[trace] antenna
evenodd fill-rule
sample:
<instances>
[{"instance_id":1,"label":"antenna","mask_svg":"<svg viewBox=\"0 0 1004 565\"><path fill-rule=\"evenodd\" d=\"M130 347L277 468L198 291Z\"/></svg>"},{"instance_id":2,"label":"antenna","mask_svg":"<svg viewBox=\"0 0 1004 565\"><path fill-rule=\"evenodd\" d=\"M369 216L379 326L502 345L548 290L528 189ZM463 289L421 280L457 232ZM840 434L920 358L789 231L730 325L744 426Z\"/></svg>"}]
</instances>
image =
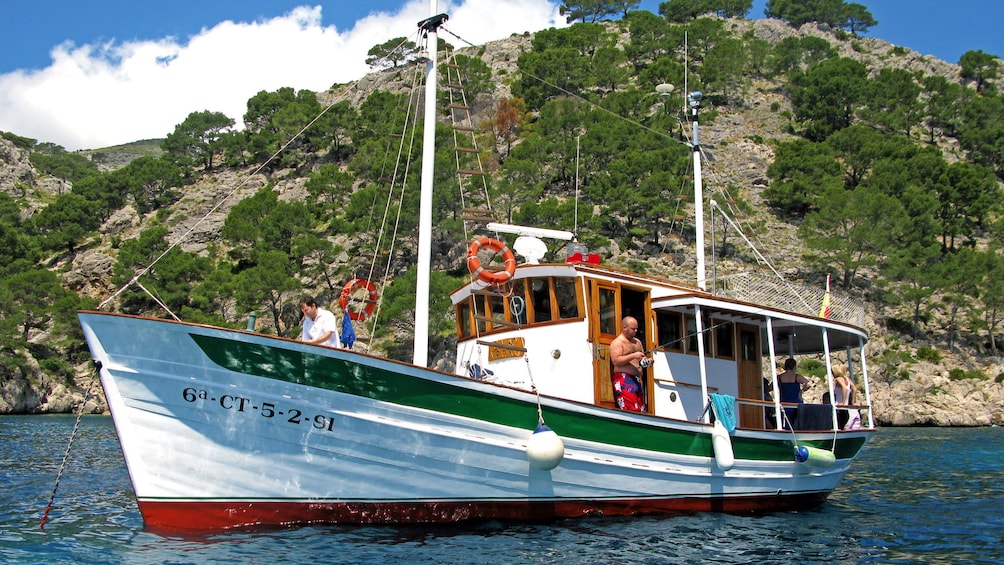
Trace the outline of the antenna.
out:
<instances>
[{"instance_id":1,"label":"antenna","mask_svg":"<svg viewBox=\"0 0 1004 565\"><path fill-rule=\"evenodd\" d=\"M690 32L685 31L685 65L684 63L685 71L685 81L683 93L689 92L688 86L689 56L688 52L689 46L689 39L688 33ZM686 98L684 101L684 113L686 110Z\"/></svg>"},{"instance_id":2,"label":"antenna","mask_svg":"<svg viewBox=\"0 0 1004 565\"><path fill-rule=\"evenodd\" d=\"M525 236L541 238L548 238L569 241L575 236L570 232L562 230L556 230L497 223L492 222L486 225L487 229L494 232L514 234L521 236Z\"/></svg>"},{"instance_id":3,"label":"antenna","mask_svg":"<svg viewBox=\"0 0 1004 565\"><path fill-rule=\"evenodd\" d=\"M577 233L577 222L579 198L579 176L580 142L583 133L580 133L576 139L577 144L576 147L576 157L575 180L575 193L573 221L573 233Z\"/></svg>"}]
</instances>

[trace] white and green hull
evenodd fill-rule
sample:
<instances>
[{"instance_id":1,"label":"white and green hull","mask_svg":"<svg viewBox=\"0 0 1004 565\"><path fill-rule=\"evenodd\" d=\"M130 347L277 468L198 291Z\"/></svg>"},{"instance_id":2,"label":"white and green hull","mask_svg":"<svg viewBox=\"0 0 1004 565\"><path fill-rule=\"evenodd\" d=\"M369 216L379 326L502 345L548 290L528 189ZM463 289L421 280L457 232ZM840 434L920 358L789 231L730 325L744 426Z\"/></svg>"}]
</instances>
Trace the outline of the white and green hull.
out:
<instances>
[{"instance_id":1,"label":"white and green hull","mask_svg":"<svg viewBox=\"0 0 1004 565\"><path fill-rule=\"evenodd\" d=\"M537 397L531 393L346 350L330 349L258 334L155 319L85 311L78 315L100 374L142 515L149 528L171 532L201 532L266 525L281 526L306 523L385 523L452 522L470 519L544 519L599 514L617 515L709 510L747 512L808 508L823 503L874 430L835 433L737 430L731 439L736 464L726 471L717 466L711 438L712 425L630 413L542 396L542 415L565 444L561 464L547 472L529 464L525 447L538 422ZM796 462L792 452L796 443L834 451L836 462L827 468Z\"/></svg>"}]
</instances>

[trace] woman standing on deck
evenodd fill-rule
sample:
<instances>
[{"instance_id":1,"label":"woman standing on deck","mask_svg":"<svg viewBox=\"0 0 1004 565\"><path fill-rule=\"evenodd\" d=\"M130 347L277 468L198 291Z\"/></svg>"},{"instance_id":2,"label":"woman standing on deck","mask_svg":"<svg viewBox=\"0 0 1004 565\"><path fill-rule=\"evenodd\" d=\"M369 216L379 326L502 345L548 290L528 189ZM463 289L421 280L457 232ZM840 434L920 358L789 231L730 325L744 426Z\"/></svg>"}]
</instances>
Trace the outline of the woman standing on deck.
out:
<instances>
[{"instance_id":1,"label":"woman standing on deck","mask_svg":"<svg viewBox=\"0 0 1004 565\"><path fill-rule=\"evenodd\" d=\"M777 378L781 403L802 404L802 397L801 393L810 386L810 382L803 376L796 373L795 369L797 365L796 361L792 358L788 358L784 363L784 370ZM784 407L785 417L784 428L790 430L797 414L797 408L791 407Z\"/></svg>"}]
</instances>

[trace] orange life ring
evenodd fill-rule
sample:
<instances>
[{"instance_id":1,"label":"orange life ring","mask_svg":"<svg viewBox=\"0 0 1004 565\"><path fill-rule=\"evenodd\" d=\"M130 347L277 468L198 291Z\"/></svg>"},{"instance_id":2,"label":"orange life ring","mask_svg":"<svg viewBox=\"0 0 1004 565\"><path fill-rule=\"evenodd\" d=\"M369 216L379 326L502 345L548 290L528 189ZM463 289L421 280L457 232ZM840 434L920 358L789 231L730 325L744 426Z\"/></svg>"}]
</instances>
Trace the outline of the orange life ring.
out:
<instances>
[{"instance_id":1,"label":"orange life ring","mask_svg":"<svg viewBox=\"0 0 1004 565\"><path fill-rule=\"evenodd\" d=\"M468 249L467 262L470 273L479 280L489 285L501 285L511 280L515 273L516 267L516 260L513 253L504 242L483 236L472 241ZM502 255L504 262L504 271L488 271L483 268L478 257L478 253L483 247Z\"/></svg>"},{"instance_id":2,"label":"orange life ring","mask_svg":"<svg viewBox=\"0 0 1004 565\"><path fill-rule=\"evenodd\" d=\"M362 310L356 311L348 310L348 314L351 320L364 320L372 315L374 309L379 297L375 284L368 280L358 278L354 278L346 283L341 292L339 300L339 305L343 310L347 310L353 291L362 288L369 292L365 305Z\"/></svg>"}]
</instances>

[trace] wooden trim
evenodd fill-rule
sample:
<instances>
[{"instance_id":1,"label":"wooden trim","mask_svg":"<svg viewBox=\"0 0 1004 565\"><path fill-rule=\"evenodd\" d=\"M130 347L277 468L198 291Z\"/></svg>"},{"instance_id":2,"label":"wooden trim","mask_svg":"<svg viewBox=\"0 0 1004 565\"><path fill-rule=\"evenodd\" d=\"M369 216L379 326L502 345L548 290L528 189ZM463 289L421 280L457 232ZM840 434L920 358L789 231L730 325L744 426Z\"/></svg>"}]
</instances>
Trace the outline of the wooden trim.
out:
<instances>
[{"instance_id":1,"label":"wooden trim","mask_svg":"<svg viewBox=\"0 0 1004 565\"><path fill-rule=\"evenodd\" d=\"M474 320L486 322L496 325L516 328L523 327L519 323L511 322L496 318L483 316L479 315L474 315Z\"/></svg>"},{"instance_id":2,"label":"wooden trim","mask_svg":"<svg viewBox=\"0 0 1004 565\"><path fill-rule=\"evenodd\" d=\"M492 347L513 351L525 353L528 352L526 348L497 342L482 340L477 340L476 344Z\"/></svg>"}]
</instances>

